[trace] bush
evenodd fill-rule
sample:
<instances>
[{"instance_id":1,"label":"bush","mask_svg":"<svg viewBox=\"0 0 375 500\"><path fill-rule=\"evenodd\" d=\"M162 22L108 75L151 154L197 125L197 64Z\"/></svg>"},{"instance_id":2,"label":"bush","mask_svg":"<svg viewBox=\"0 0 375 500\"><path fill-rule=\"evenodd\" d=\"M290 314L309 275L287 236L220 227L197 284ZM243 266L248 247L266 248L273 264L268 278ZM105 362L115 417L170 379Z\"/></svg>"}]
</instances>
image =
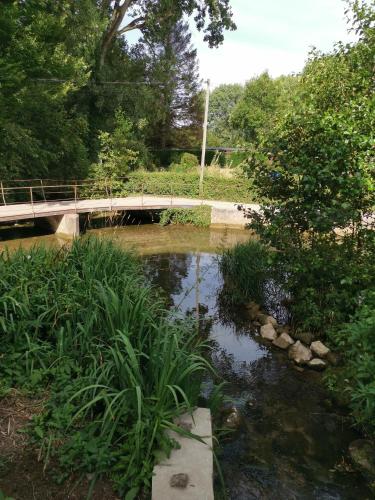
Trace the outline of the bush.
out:
<instances>
[{"instance_id":1,"label":"bush","mask_svg":"<svg viewBox=\"0 0 375 500\"><path fill-rule=\"evenodd\" d=\"M356 421L367 432L375 436L375 344L374 340L375 328L375 289L366 293L361 306L351 321L343 325L336 331L331 333L330 337L336 347L342 351L344 359L344 366L337 374L330 377L330 385L335 390L344 391L349 395L351 408Z\"/></svg>"},{"instance_id":2,"label":"bush","mask_svg":"<svg viewBox=\"0 0 375 500\"><path fill-rule=\"evenodd\" d=\"M164 226L170 224L190 224L199 227L209 227L211 223L211 207L205 206L199 206L199 207L184 209L172 208L162 211L160 218L160 224Z\"/></svg>"},{"instance_id":3,"label":"bush","mask_svg":"<svg viewBox=\"0 0 375 500\"><path fill-rule=\"evenodd\" d=\"M307 245L302 247L290 248L284 252L278 252L275 256L280 273L284 276L284 286L288 291L292 299L290 309L295 326L324 335L332 328L342 323L347 322L357 309L361 299L363 289L373 287L375 283L375 261L373 257L375 250L373 236L368 233L360 252L355 241L349 236L338 241L334 236L331 240L326 238L316 239L311 247Z\"/></svg>"},{"instance_id":4,"label":"bush","mask_svg":"<svg viewBox=\"0 0 375 500\"><path fill-rule=\"evenodd\" d=\"M190 153L183 153L181 157L180 162L181 165L185 165L186 167L191 168L197 167L199 166L199 162L197 157L194 155Z\"/></svg>"},{"instance_id":5,"label":"bush","mask_svg":"<svg viewBox=\"0 0 375 500\"><path fill-rule=\"evenodd\" d=\"M33 435L48 462L50 456L58 457L65 473L91 473L95 480L103 474L110 474L122 495L131 491L133 499L141 487L150 489L153 465L159 457L169 452L173 444L164 431L173 427L175 417L197 404L201 377L210 366L200 355L202 346L189 324L172 319L156 291L146 283L136 258L107 241L92 239L80 239L73 242L71 249L46 249L39 247L27 251L20 250L13 254L2 254L0 261L0 320L2 329L0 377L8 386L43 392L47 400L43 413L34 418Z\"/></svg>"},{"instance_id":6,"label":"bush","mask_svg":"<svg viewBox=\"0 0 375 500\"><path fill-rule=\"evenodd\" d=\"M197 158L195 155L188 153L183 153L180 159L180 163L172 163L169 168L169 171L182 173L183 172L189 172L196 173L198 170L199 163Z\"/></svg>"}]
</instances>

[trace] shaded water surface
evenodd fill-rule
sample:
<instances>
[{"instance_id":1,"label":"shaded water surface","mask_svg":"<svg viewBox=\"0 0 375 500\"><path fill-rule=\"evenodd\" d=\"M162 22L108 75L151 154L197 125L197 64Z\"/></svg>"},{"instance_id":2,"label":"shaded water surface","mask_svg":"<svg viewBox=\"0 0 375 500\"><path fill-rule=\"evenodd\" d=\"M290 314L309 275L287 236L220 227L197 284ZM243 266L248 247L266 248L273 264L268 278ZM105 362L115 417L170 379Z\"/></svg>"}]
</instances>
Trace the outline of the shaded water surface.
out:
<instances>
[{"instance_id":1,"label":"shaded water surface","mask_svg":"<svg viewBox=\"0 0 375 500\"><path fill-rule=\"evenodd\" d=\"M177 307L180 313L199 318L202 334L211 339L213 347L212 358L217 370L227 383L225 391L242 414L242 422L238 431L222 441L219 458L229 498L234 500L263 499L317 499L321 500L348 499L368 499L372 497L361 477L354 473L345 471L348 443L357 437L343 414L331 406L328 396L321 382L321 374L309 371L299 372L292 367L284 353L266 345L252 329L244 309L228 309L219 298L223 283L218 264L218 252L250 237L248 232L236 230L213 230L173 226L162 228L156 225L126 227L116 230L107 229L91 232L105 236L115 235L121 245L136 249L144 256L146 271L152 281L163 288L172 307ZM52 236L38 238L48 244L62 244ZM21 244L28 245L31 240L23 239ZM10 245L20 244L15 239ZM222 495L218 487L218 499Z\"/></svg>"}]
</instances>

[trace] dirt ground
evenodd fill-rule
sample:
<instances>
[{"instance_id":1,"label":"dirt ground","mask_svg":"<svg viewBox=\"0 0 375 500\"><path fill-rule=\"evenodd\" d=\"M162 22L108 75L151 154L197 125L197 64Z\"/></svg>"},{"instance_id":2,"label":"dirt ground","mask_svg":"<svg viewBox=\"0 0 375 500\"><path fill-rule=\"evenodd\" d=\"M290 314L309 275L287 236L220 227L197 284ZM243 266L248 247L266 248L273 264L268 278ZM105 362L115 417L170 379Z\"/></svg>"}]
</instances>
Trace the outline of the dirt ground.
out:
<instances>
[{"instance_id":1,"label":"dirt ground","mask_svg":"<svg viewBox=\"0 0 375 500\"><path fill-rule=\"evenodd\" d=\"M71 477L63 485L58 485L54 480L50 471L51 467L44 471L44 465L38 456L38 450L28 444L28 435L22 431L34 415L41 411L44 401L40 399L32 399L21 395L14 391L0 400L0 499L2 494L15 500L85 500L89 489L89 483L87 479L77 482L78 477ZM93 500L116 500L120 498L114 493L109 481L101 480L96 483L92 497Z\"/></svg>"}]
</instances>

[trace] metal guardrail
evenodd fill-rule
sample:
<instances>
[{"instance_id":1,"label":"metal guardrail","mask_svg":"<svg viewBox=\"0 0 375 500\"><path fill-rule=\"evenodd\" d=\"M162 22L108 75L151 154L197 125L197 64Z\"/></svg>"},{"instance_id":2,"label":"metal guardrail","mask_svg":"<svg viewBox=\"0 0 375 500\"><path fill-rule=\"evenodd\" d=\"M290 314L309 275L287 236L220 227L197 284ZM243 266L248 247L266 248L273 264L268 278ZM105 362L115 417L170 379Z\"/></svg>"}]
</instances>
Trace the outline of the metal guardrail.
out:
<instances>
[{"instance_id":1,"label":"metal guardrail","mask_svg":"<svg viewBox=\"0 0 375 500\"><path fill-rule=\"evenodd\" d=\"M115 182L127 182L126 176L115 180L108 179L82 180L68 180L68 181L49 179L21 179L6 181L0 181L0 206L5 206L29 203L32 205L35 203L67 201L72 201L76 202L83 199L101 196L107 198L113 198L112 188ZM143 196L143 184L141 193Z\"/></svg>"},{"instance_id":2,"label":"metal guardrail","mask_svg":"<svg viewBox=\"0 0 375 500\"><path fill-rule=\"evenodd\" d=\"M129 178L124 176L113 179L108 178L90 179L59 180L53 179L20 179L4 181L0 181L0 206L12 206L26 204L30 204L31 206L56 202L73 202L76 204L81 200L104 198L110 200L110 205L112 208L112 199L122 197L118 193L120 187L118 183L123 183L124 190L126 191L126 184ZM143 207L144 188L144 184L142 183L139 190L124 194L123 196L136 195L141 196L141 204ZM165 197L169 199L172 206L174 196L173 191L173 186L170 186L170 194L156 195L159 197Z\"/></svg>"}]
</instances>

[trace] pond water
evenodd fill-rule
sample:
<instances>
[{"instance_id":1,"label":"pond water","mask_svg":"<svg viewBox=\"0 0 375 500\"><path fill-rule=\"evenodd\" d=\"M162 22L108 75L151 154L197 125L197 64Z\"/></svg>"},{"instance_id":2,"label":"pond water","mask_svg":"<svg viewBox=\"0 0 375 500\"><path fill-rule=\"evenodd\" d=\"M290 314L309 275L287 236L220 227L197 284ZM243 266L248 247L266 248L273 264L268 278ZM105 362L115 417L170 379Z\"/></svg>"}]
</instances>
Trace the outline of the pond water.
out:
<instances>
[{"instance_id":1,"label":"pond water","mask_svg":"<svg viewBox=\"0 0 375 500\"><path fill-rule=\"evenodd\" d=\"M319 500L350 499L368 499L373 498L364 480L354 472L347 472L346 461L348 444L358 437L343 413L333 407L322 384L321 374L309 371L300 372L294 369L284 352L265 344L251 325L244 308L227 308L221 299L223 282L218 263L218 255L222 249L251 238L248 231L221 229L202 229L178 226L161 228L158 224L88 231L103 236L114 236L123 247L137 249L144 258L146 271L151 280L162 287L171 306L178 309L179 314L188 314L199 318L201 333L210 339L212 346L212 360L219 374L226 382L224 391L243 416L239 429L222 440L218 455L228 498L233 500L266 499L315 499ZM22 238L26 234L19 228L15 239L6 243L13 248L19 245L29 246L39 242L56 245L65 243L52 235ZM222 498L223 492L217 484L217 498Z\"/></svg>"}]
</instances>

